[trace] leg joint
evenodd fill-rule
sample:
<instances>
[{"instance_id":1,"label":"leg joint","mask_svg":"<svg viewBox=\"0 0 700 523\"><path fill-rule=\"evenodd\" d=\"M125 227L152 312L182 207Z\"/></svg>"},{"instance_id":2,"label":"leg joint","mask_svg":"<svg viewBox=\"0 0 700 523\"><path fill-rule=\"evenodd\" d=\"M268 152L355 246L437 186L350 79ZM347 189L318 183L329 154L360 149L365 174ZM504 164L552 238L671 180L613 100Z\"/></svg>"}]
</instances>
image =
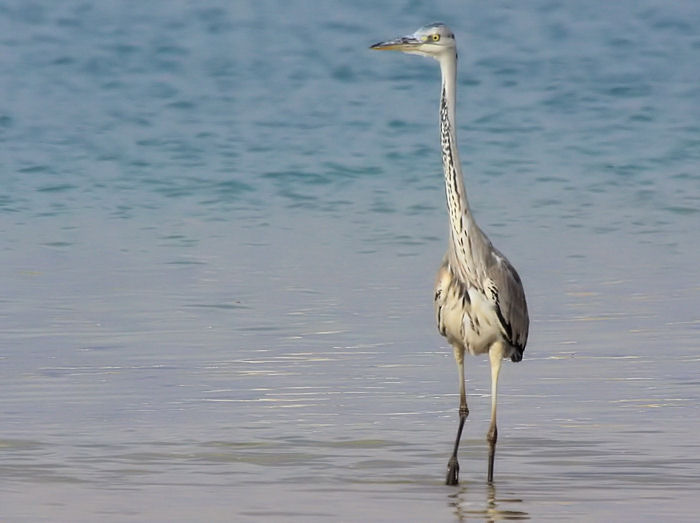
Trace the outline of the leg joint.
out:
<instances>
[{"instance_id":1,"label":"leg joint","mask_svg":"<svg viewBox=\"0 0 700 523\"><path fill-rule=\"evenodd\" d=\"M487 434L487 440L491 445L495 445L497 441L498 435L497 427L495 425L491 428L490 428Z\"/></svg>"}]
</instances>

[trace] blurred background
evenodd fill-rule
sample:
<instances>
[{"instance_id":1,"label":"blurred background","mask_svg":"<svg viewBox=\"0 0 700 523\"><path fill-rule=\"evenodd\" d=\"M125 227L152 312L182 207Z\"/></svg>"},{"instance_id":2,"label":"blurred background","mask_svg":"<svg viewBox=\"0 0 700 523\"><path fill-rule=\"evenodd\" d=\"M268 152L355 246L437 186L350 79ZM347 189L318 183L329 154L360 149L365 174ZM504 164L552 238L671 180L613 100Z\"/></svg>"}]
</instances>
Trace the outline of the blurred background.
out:
<instances>
[{"instance_id":1,"label":"blurred background","mask_svg":"<svg viewBox=\"0 0 700 523\"><path fill-rule=\"evenodd\" d=\"M700 4L690 1L517 1L257 2L9 1L0 4L0 457L0 511L7 520L59 520L310 520L566 519L687 518L696 513L698 404L700 123ZM450 24L459 44L458 137L470 203L480 225L521 272L530 305L531 335L523 363L505 366L501 383L496 490L485 487L489 381L486 361L470 357L467 372L471 414L464 438L460 489L441 485L457 422L457 379L451 351L434 327L431 297L434 275L446 247L447 224L437 130L438 64L417 57L368 51L372 43L408 33L435 19Z\"/></svg>"}]
</instances>

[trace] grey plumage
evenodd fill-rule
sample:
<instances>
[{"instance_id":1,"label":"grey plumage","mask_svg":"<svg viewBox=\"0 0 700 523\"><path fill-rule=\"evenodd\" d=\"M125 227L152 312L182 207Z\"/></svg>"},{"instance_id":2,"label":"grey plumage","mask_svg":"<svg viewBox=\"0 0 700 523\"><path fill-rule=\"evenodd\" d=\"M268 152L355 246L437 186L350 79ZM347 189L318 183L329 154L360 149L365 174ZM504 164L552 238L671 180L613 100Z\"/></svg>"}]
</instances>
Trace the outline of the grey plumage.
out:
<instances>
[{"instance_id":1,"label":"grey plumage","mask_svg":"<svg viewBox=\"0 0 700 523\"><path fill-rule=\"evenodd\" d=\"M445 24L435 23L423 27L411 35L376 44L371 48L379 50L394 50L431 57L440 63L442 82L439 116L440 138L446 197L450 228L448 248L437 274L434 297L435 313L438 330L452 346L458 367L460 392L460 420L453 453L448 465L447 484L457 484L459 468L457 453L463 427L468 414L464 374L464 353L489 354L491 369L491 422L487 437L489 443L488 482L493 482L493 467L497 437L496 415L498 378L503 357L516 362L521 361L528 337L529 321L524 289L518 273L503 254L495 248L475 222L468 204L456 141L455 111L456 99L456 46L453 34Z\"/></svg>"}]
</instances>

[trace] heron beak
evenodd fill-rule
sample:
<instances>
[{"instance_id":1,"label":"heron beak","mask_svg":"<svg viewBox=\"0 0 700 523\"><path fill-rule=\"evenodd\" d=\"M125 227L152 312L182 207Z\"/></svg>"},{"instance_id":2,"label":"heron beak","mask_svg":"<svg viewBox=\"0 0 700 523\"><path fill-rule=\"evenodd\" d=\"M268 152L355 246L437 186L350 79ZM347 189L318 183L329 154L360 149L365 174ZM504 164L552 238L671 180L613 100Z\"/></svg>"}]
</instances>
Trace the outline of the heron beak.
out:
<instances>
[{"instance_id":1,"label":"heron beak","mask_svg":"<svg viewBox=\"0 0 700 523\"><path fill-rule=\"evenodd\" d=\"M405 36L386 41L377 43L371 46L370 49L377 50L395 50L407 52L408 51L414 50L424 43L413 36Z\"/></svg>"}]
</instances>

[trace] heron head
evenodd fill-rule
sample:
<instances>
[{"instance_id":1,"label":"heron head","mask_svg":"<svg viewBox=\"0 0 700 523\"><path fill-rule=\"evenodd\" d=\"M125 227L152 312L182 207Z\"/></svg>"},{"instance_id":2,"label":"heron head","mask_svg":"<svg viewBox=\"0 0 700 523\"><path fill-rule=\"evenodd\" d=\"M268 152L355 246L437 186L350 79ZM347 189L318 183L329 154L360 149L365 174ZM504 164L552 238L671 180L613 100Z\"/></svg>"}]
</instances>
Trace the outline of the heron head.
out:
<instances>
[{"instance_id":1,"label":"heron head","mask_svg":"<svg viewBox=\"0 0 700 523\"><path fill-rule=\"evenodd\" d=\"M412 34L375 44L369 48L376 50L395 50L411 54L426 56L439 60L441 56L451 52L454 53L456 48L456 44L454 36L451 30L443 23L433 23L422 27Z\"/></svg>"}]
</instances>

